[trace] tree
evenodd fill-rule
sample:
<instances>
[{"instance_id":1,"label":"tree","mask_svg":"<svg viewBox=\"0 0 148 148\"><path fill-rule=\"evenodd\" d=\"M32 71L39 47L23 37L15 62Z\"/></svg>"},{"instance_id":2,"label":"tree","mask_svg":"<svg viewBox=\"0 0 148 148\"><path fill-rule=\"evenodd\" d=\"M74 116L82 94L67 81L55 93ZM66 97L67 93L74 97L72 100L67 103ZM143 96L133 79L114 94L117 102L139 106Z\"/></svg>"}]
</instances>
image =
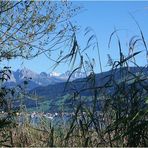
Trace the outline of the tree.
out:
<instances>
[{"instance_id":1,"label":"tree","mask_svg":"<svg viewBox=\"0 0 148 148\"><path fill-rule=\"evenodd\" d=\"M47 1L8 1L2 0L0 3L0 61L13 59L19 57L27 59L33 58L41 54L44 54L50 58L51 52L55 50L60 50L64 42L67 46L71 39L71 35L70 35L72 31L70 29L71 27L68 22L71 17L77 13L76 10L80 8L74 6L73 8L72 3L63 1L59 2ZM4 109L8 111L8 114L12 113L12 110L8 109L8 104L7 100L11 97L14 97L15 93L13 89L9 89L1 86L0 89L0 109ZM3 82L9 79L10 67L4 67L4 69L2 68L0 72L0 80ZM5 127L9 123L6 119L8 116L4 119L0 120L0 128Z\"/></svg>"},{"instance_id":2,"label":"tree","mask_svg":"<svg viewBox=\"0 0 148 148\"><path fill-rule=\"evenodd\" d=\"M72 8L71 3L65 2L40 1L1 1L0 4L0 48L1 46L0 60L14 58L18 57L22 57L26 59L29 59L47 51L49 52L54 49L60 47L63 42L67 39L67 32L70 28L67 22L74 15L77 8Z\"/></svg>"}]
</instances>

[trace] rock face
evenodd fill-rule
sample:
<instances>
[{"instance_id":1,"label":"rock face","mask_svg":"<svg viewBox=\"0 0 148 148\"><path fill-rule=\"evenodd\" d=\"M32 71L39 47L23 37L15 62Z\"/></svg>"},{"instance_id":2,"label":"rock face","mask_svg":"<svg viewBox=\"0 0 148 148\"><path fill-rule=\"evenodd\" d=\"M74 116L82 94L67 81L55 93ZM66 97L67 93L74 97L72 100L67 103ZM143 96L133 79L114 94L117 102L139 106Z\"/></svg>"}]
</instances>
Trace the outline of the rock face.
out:
<instances>
[{"instance_id":1,"label":"rock face","mask_svg":"<svg viewBox=\"0 0 148 148\"><path fill-rule=\"evenodd\" d=\"M11 75L10 73L9 76L10 74L10 79L8 79L8 81L3 84L8 87L13 87L17 85L18 84L23 84L23 83L26 79L28 82L28 87L27 85L28 90L30 90L40 86L46 86L50 84L54 84L62 82L65 82L67 80L71 73L72 72L68 71L62 74L60 73L55 72L49 73L49 74L45 72L41 72L40 74L38 73L36 73L31 70L27 68L22 68L24 69L19 69L15 71L12 71ZM80 72L79 72L74 73L71 77L71 80L78 79L76 78L81 78L85 77L85 74Z\"/></svg>"}]
</instances>

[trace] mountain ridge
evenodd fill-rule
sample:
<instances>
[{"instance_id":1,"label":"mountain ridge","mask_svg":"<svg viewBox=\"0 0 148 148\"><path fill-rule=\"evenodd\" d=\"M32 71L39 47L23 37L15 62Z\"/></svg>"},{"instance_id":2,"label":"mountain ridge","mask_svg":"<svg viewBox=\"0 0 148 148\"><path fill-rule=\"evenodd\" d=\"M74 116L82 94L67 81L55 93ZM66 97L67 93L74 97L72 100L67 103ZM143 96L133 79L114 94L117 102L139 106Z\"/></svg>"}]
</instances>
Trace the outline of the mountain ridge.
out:
<instances>
[{"instance_id":1,"label":"mountain ridge","mask_svg":"<svg viewBox=\"0 0 148 148\"><path fill-rule=\"evenodd\" d=\"M106 88L106 83L108 82L111 75L112 75L118 84L118 81L121 85L122 84L121 75L121 69L114 69L116 70L112 70L105 72L101 73L92 75L90 74L88 77L84 78L79 78L69 82L63 82L52 84L50 84L46 86L38 86L28 92L29 96L29 97L24 98L24 104L29 108L35 109L36 107L36 100L39 104L37 106L42 108L44 110L45 105L46 107L46 111L50 111L57 110L57 109L63 102L70 110L70 105L67 106L66 104L68 104L72 103L72 101L71 97L75 94L80 94L80 96L85 98L84 100L86 101L87 105L91 104L89 98L94 95L94 89L90 89L95 87L97 88L102 87L106 89L105 92L111 94L115 92L114 88L113 88L115 84L113 82L109 87L107 86ZM129 71L133 74L137 75L138 77L143 75L148 76L148 67L130 67ZM127 67L125 67L125 74L126 76L127 68ZM93 82L95 82L95 86L94 84ZM140 74L140 75L138 74L139 72ZM43 104L43 108L42 106Z\"/></svg>"},{"instance_id":2,"label":"mountain ridge","mask_svg":"<svg viewBox=\"0 0 148 148\"><path fill-rule=\"evenodd\" d=\"M46 86L50 84L54 84L64 82L68 79L70 75L70 71L68 71L64 73L59 73L55 72L47 73L45 72L37 73L25 67L26 68L20 69L15 70L17 71L12 71L10 75L9 73L10 78L4 84L5 86L10 87L14 87L19 84L23 84L24 81L28 81L28 90L30 90L40 86ZM76 78L81 78L85 77L85 74L80 72L80 73L77 72L72 75L71 80L78 79Z\"/></svg>"},{"instance_id":3,"label":"mountain ridge","mask_svg":"<svg viewBox=\"0 0 148 148\"><path fill-rule=\"evenodd\" d=\"M66 93L80 92L80 90L86 89L86 91L84 91L83 90L82 95L91 95L91 92L88 90L87 89L94 86L92 83L91 85L91 75L90 75L86 78L79 78L74 80L70 82L64 82L57 84L48 84L50 85L43 87L39 87L41 86L34 88L36 89L31 90L31 92L36 91L36 92L39 96L50 97L48 98L53 98L61 96L68 94ZM114 79L119 80L120 80L120 69L118 69L117 68L116 73L114 69L113 71L111 70L106 72L98 73L100 74L95 74L95 85L97 87L103 86L109 79L108 75L109 76L110 75L115 72L114 78ZM148 75L148 67L138 67L140 68L134 67L130 67L130 72L135 74L141 72L141 71L147 75ZM126 72L126 69L125 70Z\"/></svg>"}]
</instances>

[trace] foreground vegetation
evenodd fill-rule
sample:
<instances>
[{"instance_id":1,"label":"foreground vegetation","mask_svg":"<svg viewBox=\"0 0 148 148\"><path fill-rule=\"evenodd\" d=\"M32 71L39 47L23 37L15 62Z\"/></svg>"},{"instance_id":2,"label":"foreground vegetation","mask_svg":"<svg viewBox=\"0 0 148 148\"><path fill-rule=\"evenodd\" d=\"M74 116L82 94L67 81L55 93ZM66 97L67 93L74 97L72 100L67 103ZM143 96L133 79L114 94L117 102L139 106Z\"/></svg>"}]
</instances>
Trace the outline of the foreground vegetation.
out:
<instances>
[{"instance_id":1,"label":"foreground vegetation","mask_svg":"<svg viewBox=\"0 0 148 148\"><path fill-rule=\"evenodd\" d=\"M19 86L14 89L10 88L0 87L0 103L1 111L7 112L7 115L0 119L0 146L16 147L47 146L51 147L56 146L83 147L110 146L143 147L148 145L148 83L147 79L148 73L143 71L136 62L136 57L141 53L141 49L135 50L135 44L142 43L145 50L146 56L148 53L147 45L142 31L137 22L140 33L139 37L135 36L129 41L128 54L124 55L121 47L121 43L116 30L112 33L109 42L109 46L113 36L116 35L119 52L119 58L115 61L109 56L108 64L111 66L111 72L100 80L105 83L98 85L94 69L94 59L91 59L86 52L91 49L91 42L95 43L95 49L98 54L99 67L102 73L102 68L97 38L94 34L90 36L85 49L81 50L77 39L76 28L71 23L58 33L58 34L54 32L59 22L57 20L62 19L61 22L63 22L63 16L54 14L52 10L50 14L55 15L56 21L53 18L50 23L50 16L43 16L39 13L45 4L43 1L37 4L32 1L28 2L8 3L4 1L0 3L0 7L5 9L0 10L1 19L5 25L7 21L6 16L11 18L10 22L1 28L3 39L0 43L2 46L0 60L6 59L10 60L11 58L22 57L29 59L48 50L43 47L47 47L46 41L44 43L40 43L37 47L32 43L39 39L44 39L41 37L49 37L50 33L54 33L57 35L52 38L52 42L56 40L53 45L63 42L64 31L70 27L68 34L72 32L69 42L68 54L59 56L55 63L55 67L62 62L69 62L73 69L72 73L78 70L82 70L89 74L87 76L88 88L77 90L69 97L75 102L71 106L73 115L70 121L65 123L64 121L59 125L53 124L43 118L40 125L35 127L26 119L21 125L16 121L18 113L27 114L23 101L29 93L24 90L27 81L24 81L24 86ZM1 73L1 81L3 82L9 79L10 68L5 66ZM87 98L81 96L81 92L85 91L89 90L92 94L89 98L91 105L86 104L83 100ZM12 105L16 99L20 99L20 108L15 111ZM130 69L131 63L139 70L135 72ZM85 35L88 35L92 30L87 27ZM80 64L77 66L76 58L80 59ZM10 47L12 48L6 52L6 47ZM64 112L64 107L62 107L60 112ZM33 28L36 33L30 32ZM30 14L31 10L34 10L32 15ZM13 12L14 16L10 16L11 12ZM23 12L21 17L19 11ZM68 84L70 77L69 78L66 84ZM53 8L57 8L56 4ZM34 8L38 8L36 12ZM13 11L15 11L17 15L16 16ZM31 17L35 15L37 18ZM22 42L24 38L26 42ZM24 47L28 47L29 51ZM57 13L60 11L56 9ZM28 42L28 36L30 39ZM50 43L49 39L47 43Z\"/></svg>"},{"instance_id":2,"label":"foreground vegetation","mask_svg":"<svg viewBox=\"0 0 148 148\"><path fill-rule=\"evenodd\" d=\"M93 87L94 95L92 98L93 105L88 107L83 101L79 101L79 104L74 106L73 115L70 121L64 122L64 121L57 125L49 121L42 119L40 124L36 127L35 127L26 120L21 126L16 122L11 123L12 119L10 120L7 119L8 125L6 127L6 121L4 127L1 126L1 145L6 146L71 146L84 146L82 147L90 146L94 147L95 146L148 146L148 141L147 137L148 133L148 119L147 100L148 102L147 93L147 74L145 75L142 71L135 74L130 71L129 67L125 67L120 69L122 78L120 81L116 81L113 77L115 75L109 75L110 79L106 82L104 86L98 87ZM81 100L81 96L79 94L75 96L75 99ZM99 113L97 107L98 105L102 107ZM115 73L116 69L111 72ZM101 98L104 101L100 101ZM21 112L26 113L22 110ZM100 96L98 101L98 96ZM16 116L11 116L12 118Z\"/></svg>"}]
</instances>

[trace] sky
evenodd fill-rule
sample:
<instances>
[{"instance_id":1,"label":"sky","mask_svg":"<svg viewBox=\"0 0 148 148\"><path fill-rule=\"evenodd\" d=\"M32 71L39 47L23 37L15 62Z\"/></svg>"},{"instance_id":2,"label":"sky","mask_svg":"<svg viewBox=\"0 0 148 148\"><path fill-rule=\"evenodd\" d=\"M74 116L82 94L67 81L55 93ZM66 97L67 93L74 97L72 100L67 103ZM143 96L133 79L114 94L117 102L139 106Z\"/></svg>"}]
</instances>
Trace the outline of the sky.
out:
<instances>
[{"instance_id":1,"label":"sky","mask_svg":"<svg viewBox=\"0 0 148 148\"><path fill-rule=\"evenodd\" d=\"M144 34L146 42L148 43L148 28L147 30L148 22L148 1L127 1L121 2L117 1L111 2L107 1L103 2L99 1L73 1L74 5L78 5L82 6L82 10L78 14L72 18L72 22L79 26L80 26L80 30L77 36L78 36L79 43L82 48L84 48L86 44L88 38L84 36L85 29L88 27L91 27L97 37L100 52L103 71L107 71L110 67L107 64L107 53L115 60L119 59L118 58L119 53L118 50L117 41L114 36L111 43L111 47L109 50L108 46L109 38L114 29L119 29L118 36L120 37L123 49L123 53L128 54L128 50L127 45L130 39L135 35L140 35L139 30L136 24L130 14L132 14L138 22ZM18 59L6 62L4 65L11 66L13 70L26 67L34 71L39 73L43 71L49 73L53 70L49 69L52 65L51 61L43 55L37 57L32 60L27 61L27 60ZM137 62L141 65L146 65L145 51L144 47L140 46L138 50L141 50L142 52L137 58ZM62 65L57 67L55 71L62 73L68 70L68 65ZM88 52L89 56L96 59L96 63L98 62L98 56L95 50L90 49ZM97 63L96 65L96 73L100 73L100 69Z\"/></svg>"}]
</instances>

